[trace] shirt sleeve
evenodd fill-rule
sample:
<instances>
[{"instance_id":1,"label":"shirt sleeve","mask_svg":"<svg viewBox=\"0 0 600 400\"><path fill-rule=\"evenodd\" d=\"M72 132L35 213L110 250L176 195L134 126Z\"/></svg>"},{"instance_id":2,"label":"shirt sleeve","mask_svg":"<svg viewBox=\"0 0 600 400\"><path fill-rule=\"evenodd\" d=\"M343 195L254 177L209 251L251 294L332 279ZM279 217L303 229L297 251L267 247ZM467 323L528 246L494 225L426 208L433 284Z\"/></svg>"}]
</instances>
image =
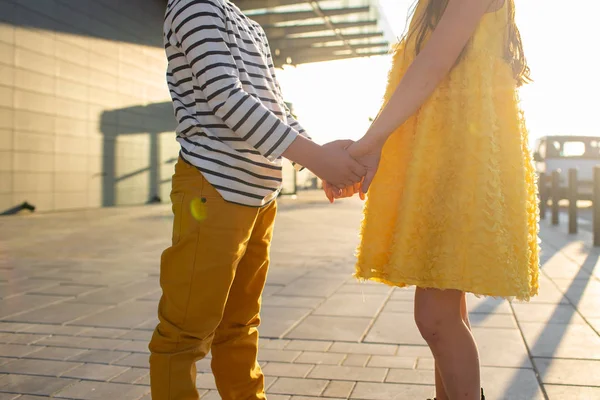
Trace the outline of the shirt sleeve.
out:
<instances>
[{"instance_id":1,"label":"shirt sleeve","mask_svg":"<svg viewBox=\"0 0 600 400\"><path fill-rule=\"evenodd\" d=\"M166 38L182 51L198 83L200 89L205 95L209 106L213 111L233 132L251 145L265 157L272 161L278 159L291 143L295 140L299 133L296 129L280 119L256 98L245 91L239 78L236 61L229 48L237 45L230 42L225 10L218 0L197 0L193 1L182 1L171 13L172 27Z\"/></svg>"},{"instance_id":2,"label":"shirt sleeve","mask_svg":"<svg viewBox=\"0 0 600 400\"><path fill-rule=\"evenodd\" d=\"M269 66L271 74L274 77L277 90L277 95L280 101L283 105L288 125L296 129L299 134L312 141L312 139L305 129L302 126L295 118L292 114L290 110L286 105L282 90L276 77L276 74L274 66L274 62L271 51L266 35L263 35L264 39L264 43L265 51L268 57ZM305 168L299 164L292 162L292 164L297 171L301 171Z\"/></svg>"}]
</instances>

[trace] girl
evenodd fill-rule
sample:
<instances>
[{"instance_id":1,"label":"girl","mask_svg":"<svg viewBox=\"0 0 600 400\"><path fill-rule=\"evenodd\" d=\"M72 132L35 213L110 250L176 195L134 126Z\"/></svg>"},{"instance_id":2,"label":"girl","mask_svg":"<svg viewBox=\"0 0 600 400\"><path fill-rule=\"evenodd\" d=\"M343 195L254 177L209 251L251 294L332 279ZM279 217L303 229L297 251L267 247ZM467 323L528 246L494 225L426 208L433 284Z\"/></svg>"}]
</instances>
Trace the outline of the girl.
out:
<instances>
[{"instance_id":1,"label":"girl","mask_svg":"<svg viewBox=\"0 0 600 400\"><path fill-rule=\"evenodd\" d=\"M371 187L366 205L355 277L401 287L415 285L415 320L435 359L436 398L473 400L481 398L478 350L470 329L465 293L527 300L538 291L538 217L536 181L522 115L518 106L517 87L529 81L529 73L514 15L514 0L419 0L407 34L395 50L383 109L364 137L347 150L369 169L360 193ZM340 196L349 196L359 190L349 186ZM325 186L328 197L333 200L334 192Z\"/></svg>"}]
</instances>

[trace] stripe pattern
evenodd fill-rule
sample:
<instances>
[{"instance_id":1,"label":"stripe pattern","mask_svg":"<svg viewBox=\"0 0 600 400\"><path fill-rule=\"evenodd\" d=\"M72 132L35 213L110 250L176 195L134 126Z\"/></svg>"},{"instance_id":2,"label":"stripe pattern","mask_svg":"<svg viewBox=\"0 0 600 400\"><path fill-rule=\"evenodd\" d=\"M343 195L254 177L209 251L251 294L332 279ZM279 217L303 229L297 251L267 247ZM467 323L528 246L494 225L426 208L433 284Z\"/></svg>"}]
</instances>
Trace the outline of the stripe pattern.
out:
<instances>
[{"instance_id":1,"label":"stripe pattern","mask_svg":"<svg viewBox=\"0 0 600 400\"><path fill-rule=\"evenodd\" d=\"M164 26L164 43L168 61L167 80L177 122L177 139L181 146L181 157L196 167L227 201L248 206L261 207L277 197L282 185L282 154L298 135L308 136L286 106L275 73L275 68L265 33L260 25L246 17L235 5L226 0L170 0L167 7Z\"/></svg>"}]
</instances>

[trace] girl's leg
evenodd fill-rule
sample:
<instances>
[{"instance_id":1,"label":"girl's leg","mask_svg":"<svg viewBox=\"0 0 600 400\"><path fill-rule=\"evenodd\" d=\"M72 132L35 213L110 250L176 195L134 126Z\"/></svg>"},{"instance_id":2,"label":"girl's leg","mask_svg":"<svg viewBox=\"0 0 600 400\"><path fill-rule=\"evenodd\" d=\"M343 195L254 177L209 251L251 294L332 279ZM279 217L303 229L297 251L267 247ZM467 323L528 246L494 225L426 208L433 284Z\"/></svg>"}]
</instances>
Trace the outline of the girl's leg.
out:
<instances>
[{"instance_id":1,"label":"girl's leg","mask_svg":"<svg viewBox=\"0 0 600 400\"><path fill-rule=\"evenodd\" d=\"M464 300L464 293L454 290L421 289L417 288L415 299L415 319L418 327L423 337L427 342L434 356L441 380L446 393L439 393L449 399L474 400L480 400L480 377L478 352L472 334L463 319L462 304Z\"/></svg>"},{"instance_id":2,"label":"girl's leg","mask_svg":"<svg viewBox=\"0 0 600 400\"><path fill-rule=\"evenodd\" d=\"M449 398L445 388L439 368L437 362L435 364L435 380L436 396L436 400L449 400ZM471 330L471 327L469 319L466 297L465 292L462 295L460 308L462 320L469 330Z\"/></svg>"}]
</instances>

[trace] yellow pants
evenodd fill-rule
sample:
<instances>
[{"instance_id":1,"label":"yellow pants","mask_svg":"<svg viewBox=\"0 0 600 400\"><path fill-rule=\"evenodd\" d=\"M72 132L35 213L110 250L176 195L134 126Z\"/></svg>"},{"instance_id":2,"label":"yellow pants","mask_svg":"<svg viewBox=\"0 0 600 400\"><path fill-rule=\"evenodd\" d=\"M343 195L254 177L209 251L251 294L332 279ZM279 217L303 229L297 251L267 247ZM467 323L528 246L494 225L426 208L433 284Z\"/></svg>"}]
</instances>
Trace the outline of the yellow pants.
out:
<instances>
[{"instance_id":1,"label":"yellow pants","mask_svg":"<svg viewBox=\"0 0 600 400\"><path fill-rule=\"evenodd\" d=\"M196 362L212 351L212 369L220 395L225 400L265 399L263 374L257 362L259 314L269 261L269 252L277 206L275 202L262 208L247 207L226 202L204 178L198 170L180 159L176 165L171 196L174 218L172 246L164 251L161 260L160 281L163 293L159 305L159 323L150 342L150 371L152 400L195 400L199 398L196 388Z\"/></svg>"}]
</instances>

